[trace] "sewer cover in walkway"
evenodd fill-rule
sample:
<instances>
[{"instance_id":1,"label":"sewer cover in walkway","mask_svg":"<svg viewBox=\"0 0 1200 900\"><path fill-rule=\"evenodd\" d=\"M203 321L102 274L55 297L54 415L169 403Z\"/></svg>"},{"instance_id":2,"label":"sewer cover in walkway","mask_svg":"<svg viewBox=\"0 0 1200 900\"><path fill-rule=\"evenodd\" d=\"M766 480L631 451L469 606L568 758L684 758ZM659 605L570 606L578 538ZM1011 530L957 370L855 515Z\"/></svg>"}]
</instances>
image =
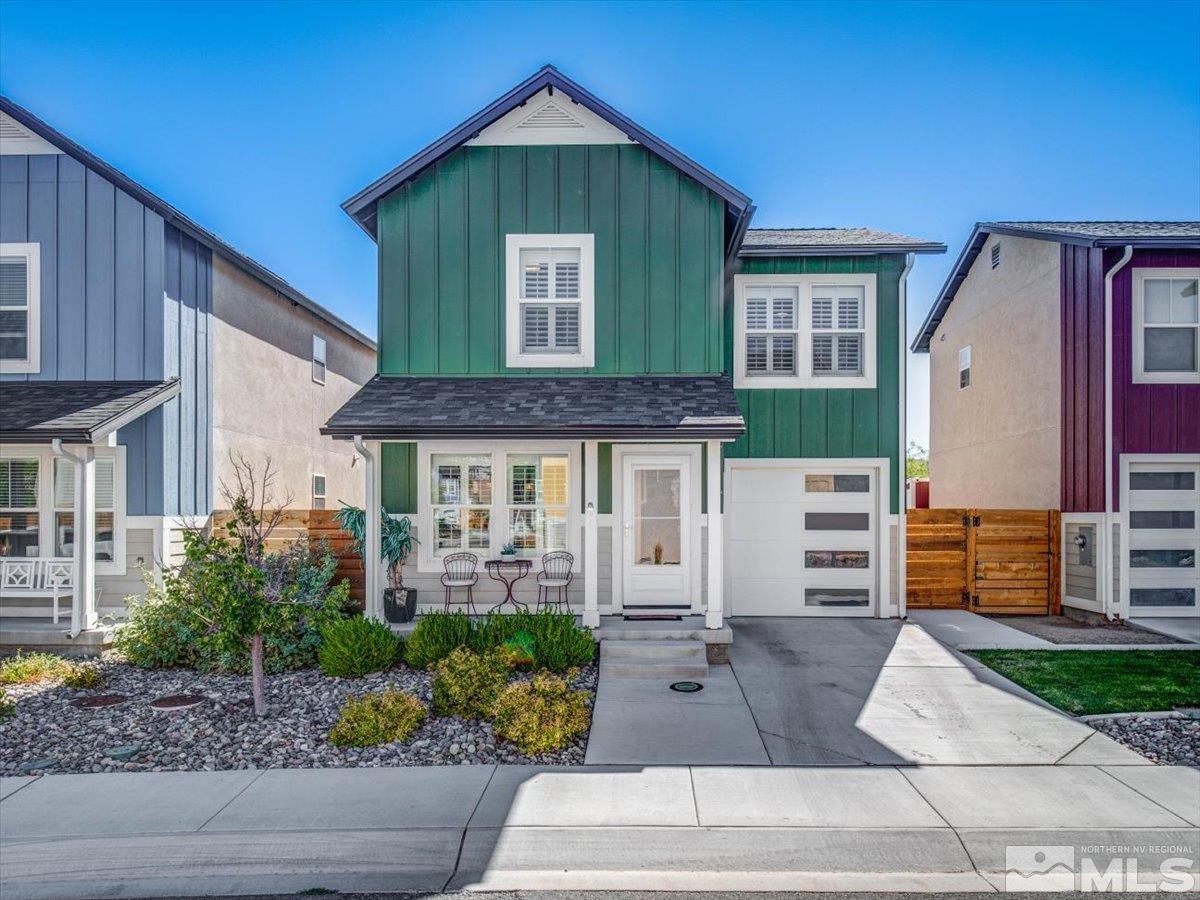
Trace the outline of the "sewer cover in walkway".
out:
<instances>
[{"instance_id":1,"label":"sewer cover in walkway","mask_svg":"<svg viewBox=\"0 0 1200 900\"><path fill-rule=\"evenodd\" d=\"M681 681L670 684L670 689L677 692L688 693L697 692L703 690L703 685L697 682L691 681Z\"/></svg>"},{"instance_id":2,"label":"sewer cover in walkway","mask_svg":"<svg viewBox=\"0 0 1200 900\"><path fill-rule=\"evenodd\" d=\"M115 706L122 704L128 699L125 695L116 693L111 693L77 698L70 701L70 705L83 709L97 709Z\"/></svg>"},{"instance_id":3,"label":"sewer cover in walkway","mask_svg":"<svg viewBox=\"0 0 1200 900\"><path fill-rule=\"evenodd\" d=\"M207 698L203 695L189 694L178 694L162 696L150 702L150 706L156 710L169 711L176 711L194 707L204 702Z\"/></svg>"}]
</instances>

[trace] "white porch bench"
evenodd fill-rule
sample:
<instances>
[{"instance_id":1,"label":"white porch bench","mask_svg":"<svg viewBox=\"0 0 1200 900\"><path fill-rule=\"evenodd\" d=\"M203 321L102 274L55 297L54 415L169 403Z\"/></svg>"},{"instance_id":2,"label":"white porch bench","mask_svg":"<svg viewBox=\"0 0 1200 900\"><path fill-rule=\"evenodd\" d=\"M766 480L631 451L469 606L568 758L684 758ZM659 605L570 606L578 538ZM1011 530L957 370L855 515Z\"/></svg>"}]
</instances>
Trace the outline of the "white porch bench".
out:
<instances>
[{"instance_id":1,"label":"white porch bench","mask_svg":"<svg viewBox=\"0 0 1200 900\"><path fill-rule=\"evenodd\" d=\"M74 584L74 561L70 558L36 558L14 559L0 559L0 599L27 598L51 598L51 620L57 625L60 615L59 601L65 598L68 604L66 612L70 615ZM0 616L29 616L40 617L46 614L46 607L30 606L5 606L0 606Z\"/></svg>"}]
</instances>

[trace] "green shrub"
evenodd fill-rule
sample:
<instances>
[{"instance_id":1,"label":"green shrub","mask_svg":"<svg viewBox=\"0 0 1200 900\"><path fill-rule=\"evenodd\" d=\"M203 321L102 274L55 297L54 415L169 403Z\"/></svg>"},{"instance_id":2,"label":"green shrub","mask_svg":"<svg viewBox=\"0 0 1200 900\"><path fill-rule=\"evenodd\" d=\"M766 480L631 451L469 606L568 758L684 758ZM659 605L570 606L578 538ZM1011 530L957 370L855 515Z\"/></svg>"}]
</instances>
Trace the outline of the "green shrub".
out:
<instances>
[{"instance_id":1,"label":"green shrub","mask_svg":"<svg viewBox=\"0 0 1200 900\"><path fill-rule=\"evenodd\" d=\"M54 654L39 652L26 653L18 652L17 654L0 662L0 684L34 684L52 681L65 681L72 673L76 667L74 663Z\"/></svg>"},{"instance_id":2,"label":"green shrub","mask_svg":"<svg viewBox=\"0 0 1200 900\"><path fill-rule=\"evenodd\" d=\"M526 631L520 631L504 641L497 650L510 669L528 669L535 665L536 661L535 641L532 635Z\"/></svg>"},{"instance_id":3,"label":"green shrub","mask_svg":"<svg viewBox=\"0 0 1200 900\"><path fill-rule=\"evenodd\" d=\"M506 687L494 703L491 711L494 730L497 735L511 741L525 754L534 755L564 748L576 737L589 729L590 711L587 704L588 692L570 690L568 680L575 674L569 672L566 679L540 671L529 681L516 682Z\"/></svg>"},{"instance_id":4,"label":"green shrub","mask_svg":"<svg viewBox=\"0 0 1200 900\"><path fill-rule=\"evenodd\" d=\"M200 612L206 608L205 597L214 594L214 585L220 587L231 551L229 542L209 540L202 535L187 534L188 558L183 564L164 573L162 587L148 577L145 597L126 599L127 620L116 628L113 647L133 665L144 668L189 667L202 672L223 671L245 674L250 671L250 655L247 643L208 625ZM274 602L265 607L264 640L264 671L268 674L315 666L323 628L343 618L343 611L349 604L349 585L345 580L331 587L327 584L336 569L336 561L326 547L315 550L296 544L277 554L269 554L263 561L263 590L288 598L288 602Z\"/></svg>"},{"instance_id":5,"label":"green shrub","mask_svg":"<svg viewBox=\"0 0 1200 900\"><path fill-rule=\"evenodd\" d=\"M480 655L463 646L454 650L436 665L433 686L433 707L436 714L458 716L465 719L485 719L492 705L507 683L508 665L495 650Z\"/></svg>"},{"instance_id":6,"label":"green shrub","mask_svg":"<svg viewBox=\"0 0 1200 900\"><path fill-rule=\"evenodd\" d=\"M14 715L16 710L15 702L8 697L7 692L0 688L0 721L8 718Z\"/></svg>"},{"instance_id":7,"label":"green shrub","mask_svg":"<svg viewBox=\"0 0 1200 900\"><path fill-rule=\"evenodd\" d=\"M63 685L73 689L94 689L100 686L104 680L99 670L93 666L80 663L73 663L70 671L63 677Z\"/></svg>"},{"instance_id":8,"label":"green shrub","mask_svg":"<svg viewBox=\"0 0 1200 900\"><path fill-rule=\"evenodd\" d=\"M318 651L318 663L323 672L330 677L349 678L360 678L372 672L384 671L392 666L400 650L400 641L386 624L358 616L330 623L321 631L322 642Z\"/></svg>"},{"instance_id":9,"label":"green shrub","mask_svg":"<svg viewBox=\"0 0 1200 900\"><path fill-rule=\"evenodd\" d=\"M389 689L384 692L349 698L344 706L338 720L328 734L328 741L336 746L362 747L406 740L426 719L428 710L418 698L408 693Z\"/></svg>"},{"instance_id":10,"label":"green shrub","mask_svg":"<svg viewBox=\"0 0 1200 900\"><path fill-rule=\"evenodd\" d=\"M596 650L596 645L591 631L577 626L573 615L566 613L544 612L533 617L535 626L533 631L536 662L538 667L562 674L572 667L581 667L593 662Z\"/></svg>"},{"instance_id":11,"label":"green shrub","mask_svg":"<svg viewBox=\"0 0 1200 900\"><path fill-rule=\"evenodd\" d=\"M411 668L430 669L457 648L472 645L472 626L470 618L462 612L448 613L427 613L418 617L415 628L406 641L404 651L405 661Z\"/></svg>"}]
</instances>

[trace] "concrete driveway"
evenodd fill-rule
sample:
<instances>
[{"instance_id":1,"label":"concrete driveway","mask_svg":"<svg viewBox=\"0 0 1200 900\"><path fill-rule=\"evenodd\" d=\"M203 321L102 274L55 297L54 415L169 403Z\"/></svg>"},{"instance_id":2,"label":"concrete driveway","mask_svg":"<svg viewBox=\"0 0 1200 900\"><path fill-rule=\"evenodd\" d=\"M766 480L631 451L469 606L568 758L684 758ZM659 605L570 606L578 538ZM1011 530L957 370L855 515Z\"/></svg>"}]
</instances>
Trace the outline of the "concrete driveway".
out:
<instances>
[{"instance_id":1,"label":"concrete driveway","mask_svg":"<svg viewBox=\"0 0 1200 900\"><path fill-rule=\"evenodd\" d=\"M922 765L1147 764L1141 756L1058 711L978 663L943 646L918 625L892 620L856 619L734 618L731 664L773 765Z\"/></svg>"}]
</instances>

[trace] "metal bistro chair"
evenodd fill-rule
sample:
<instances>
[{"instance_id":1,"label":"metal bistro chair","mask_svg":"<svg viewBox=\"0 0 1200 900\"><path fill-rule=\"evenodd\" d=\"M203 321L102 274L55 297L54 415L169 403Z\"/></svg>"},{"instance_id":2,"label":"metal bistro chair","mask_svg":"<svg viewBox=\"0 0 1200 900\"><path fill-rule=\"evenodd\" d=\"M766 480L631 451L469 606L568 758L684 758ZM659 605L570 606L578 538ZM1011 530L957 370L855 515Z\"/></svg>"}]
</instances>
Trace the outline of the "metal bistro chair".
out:
<instances>
[{"instance_id":1,"label":"metal bistro chair","mask_svg":"<svg viewBox=\"0 0 1200 900\"><path fill-rule=\"evenodd\" d=\"M569 552L560 550L546 553L542 557L542 571L537 575L538 593L537 609L541 610L544 604L546 608L553 607L562 612L566 612L570 610L568 589L573 576L574 555ZM557 591L557 598L552 600L549 593L553 590Z\"/></svg>"},{"instance_id":2,"label":"metal bistro chair","mask_svg":"<svg viewBox=\"0 0 1200 900\"><path fill-rule=\"evenodd\" d=\"M445 572L440 579L445 588L444 612L450 612L452 601L452 590L456 588L465 588L467 593L465 604L468 612L472 615L477 615L473 602L473 588L479 579L476 570L479 557L472 552L457 552L446 555L443 560Z\"/></svg>"}]
</instances>

